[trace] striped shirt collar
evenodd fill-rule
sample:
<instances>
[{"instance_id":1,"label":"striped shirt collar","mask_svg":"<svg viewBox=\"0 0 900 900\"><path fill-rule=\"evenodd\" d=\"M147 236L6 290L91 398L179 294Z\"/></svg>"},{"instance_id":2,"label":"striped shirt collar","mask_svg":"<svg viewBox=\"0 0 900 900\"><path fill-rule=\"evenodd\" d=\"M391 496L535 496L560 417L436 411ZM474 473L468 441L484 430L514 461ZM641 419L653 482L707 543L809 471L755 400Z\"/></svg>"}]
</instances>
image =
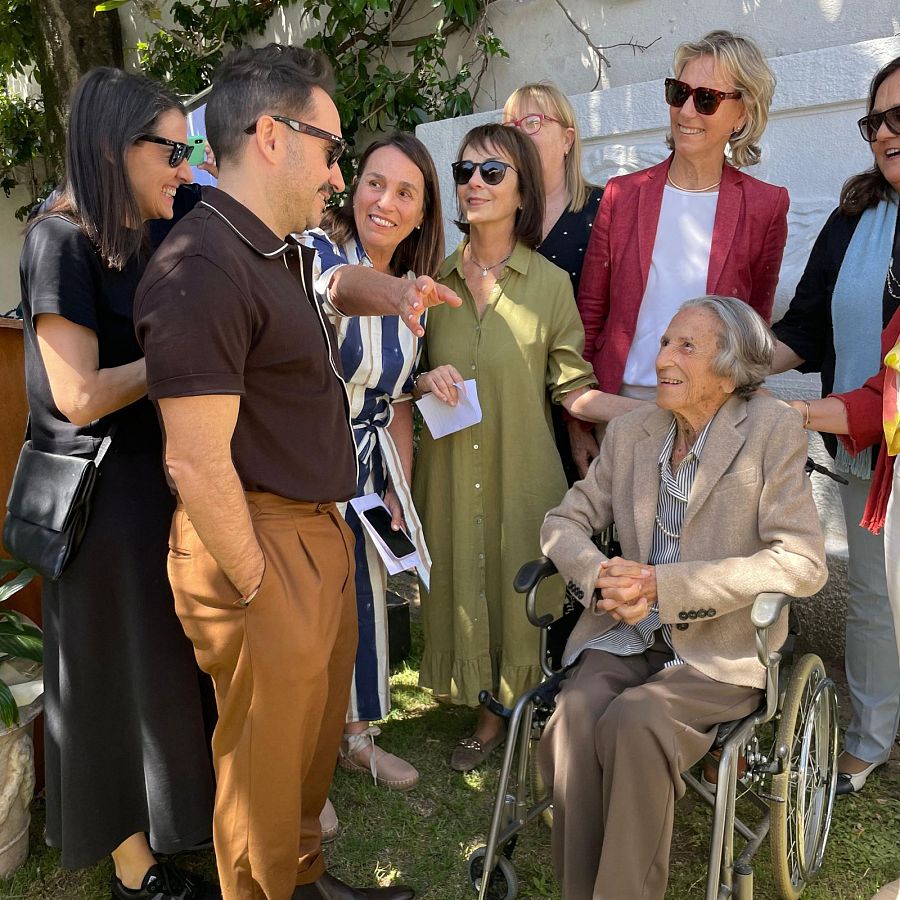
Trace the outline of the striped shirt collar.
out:
<instances>
[{"instance_id":1,"label":"striped shirt collar","mask_svg":"<svg viewBox=\"0 0 900 900\"><path fill-rule=\"evenodd\" d=\"M671 458L677 432L677 422L674 418L666 437L659 458L659 467L661 479L669 493L686 503L691 489L698 464L706 442L711 425L715 418L715 414L701 431L690 450L674 471L671 464Z\"/></svg>"}]
</instances>

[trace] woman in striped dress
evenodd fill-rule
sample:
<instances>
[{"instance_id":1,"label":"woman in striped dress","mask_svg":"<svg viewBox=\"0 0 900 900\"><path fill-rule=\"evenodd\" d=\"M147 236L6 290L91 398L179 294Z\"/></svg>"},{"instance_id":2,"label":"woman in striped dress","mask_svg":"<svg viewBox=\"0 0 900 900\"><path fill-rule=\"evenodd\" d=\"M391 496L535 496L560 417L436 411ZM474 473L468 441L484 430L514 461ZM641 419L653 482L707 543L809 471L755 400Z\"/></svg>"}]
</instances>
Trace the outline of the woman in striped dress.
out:
<instances>
[{"instance_id":1,"label":"woman in striped dress","mask_svg":"<svg viewBox=\"0 0 900 900\"><path fill-rule=\"evenodd\" d=\"M357 176L342 207L326 214L321 228L309 233L307 239L318 252L317 289L326 294L336 267L344 265L367 265L393 276L435 274L443 254L443 231L438 181L433 162L425 146L410 134L397 134L370 144L360 159ZM376 493L390 510L394 528L405 527L417 546L422 563L419 574L427 583L429 559L409 489L412 474L413 444L411 399L413 374L419 351L417 338L394 316L335 319L349 400L358 460L357 497ZM414 766L374 744L380 729L371 723L384 718L390 710L385 567L349 503L342 512L356 535L356 582L359 630L359 645L340 763L347 770L371 775L378 784L396 790L409 790L419 781Z\"/></svg>"}]
</instances>

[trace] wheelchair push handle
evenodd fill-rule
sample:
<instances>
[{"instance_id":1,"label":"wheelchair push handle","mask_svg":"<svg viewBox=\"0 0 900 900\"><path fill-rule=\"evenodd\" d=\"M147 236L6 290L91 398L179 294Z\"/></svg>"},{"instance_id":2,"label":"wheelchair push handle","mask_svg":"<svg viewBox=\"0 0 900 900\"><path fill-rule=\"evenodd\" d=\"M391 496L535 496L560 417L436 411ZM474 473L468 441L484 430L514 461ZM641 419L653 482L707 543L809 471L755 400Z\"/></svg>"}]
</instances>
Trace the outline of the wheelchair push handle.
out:
<instances>
[{"instance_id":1,"label":"wheelchair push handle","mask_svg":"<svg viewBox=\"0 0 900 900\"><path fill-rule=\"evenodd\" d=\"M834 481L845 485L849 484L848 480L825 467L815 462L808 457L805 464L805 472L808 474L815 472L826 476Z\"/></svg>"}]
</instances>

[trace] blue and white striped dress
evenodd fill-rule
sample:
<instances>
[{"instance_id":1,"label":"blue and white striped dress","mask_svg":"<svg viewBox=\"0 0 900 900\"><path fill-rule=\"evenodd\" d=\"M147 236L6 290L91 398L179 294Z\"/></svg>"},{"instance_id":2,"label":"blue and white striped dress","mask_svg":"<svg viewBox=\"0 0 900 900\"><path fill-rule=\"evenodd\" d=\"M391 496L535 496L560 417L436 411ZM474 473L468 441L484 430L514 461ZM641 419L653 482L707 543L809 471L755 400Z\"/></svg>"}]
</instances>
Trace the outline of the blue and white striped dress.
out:
<instances>
[{"instance_id":1,"label":"blue and white striped dress","mask_svg":"<svg viewBox=\"0 0 900 900\"><path fill-rule=\"evenodd\" d=\"M389 477L404 510L406 525L427 566L428 557L409 488L402 471L397 451L386 428L393 417L392 403L411 400L414 371L419 352L418 340L397 316L331 317L337 332L358 459L357 496L376 493L383 498ZM385 717L390 709L388 641L386 602L386 572L381 559L350 504L340 504L341 511L356 537L355 555L359 642L347 721L376 721ZM304 241L318 252L314 270L316 292L325 297L334 268L346 264L372 266L358 238L336 246L320 228L307 232Z\"/></svg>"}]
</instances>

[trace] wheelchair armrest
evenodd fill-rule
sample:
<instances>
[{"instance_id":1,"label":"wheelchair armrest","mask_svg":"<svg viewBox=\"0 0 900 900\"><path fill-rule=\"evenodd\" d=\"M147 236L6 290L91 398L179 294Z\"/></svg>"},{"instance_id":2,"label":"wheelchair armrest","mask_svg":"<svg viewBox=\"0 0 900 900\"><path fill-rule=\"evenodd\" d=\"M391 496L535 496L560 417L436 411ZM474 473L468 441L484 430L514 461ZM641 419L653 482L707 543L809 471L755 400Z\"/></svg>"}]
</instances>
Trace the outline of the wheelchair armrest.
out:
<instances>
[{"instance_id":1,"label":"wheelchair armrest","mask_svg":"<svg viewBox=\"0 0 900 900\"><path fill-rule=\"evenodd\" d=\"M776 623L783 610L789 605L791 598L783 593L766 592L758 594L751 611L751 621L758 630L770 627Z\"/></svg>"},{"instance_id":2,"label":"wheelchair armrest","mask_svg":"<svg viewBox=\"0 0 900 900\"><path fill-rule=\"evenodd\" d=\"M514 579L514 589L519 593L527 593L531 590L543 579L556 573L557 569L553 562L547 557L541 557L522 565Z\"/></svg>"}]
</instances>

